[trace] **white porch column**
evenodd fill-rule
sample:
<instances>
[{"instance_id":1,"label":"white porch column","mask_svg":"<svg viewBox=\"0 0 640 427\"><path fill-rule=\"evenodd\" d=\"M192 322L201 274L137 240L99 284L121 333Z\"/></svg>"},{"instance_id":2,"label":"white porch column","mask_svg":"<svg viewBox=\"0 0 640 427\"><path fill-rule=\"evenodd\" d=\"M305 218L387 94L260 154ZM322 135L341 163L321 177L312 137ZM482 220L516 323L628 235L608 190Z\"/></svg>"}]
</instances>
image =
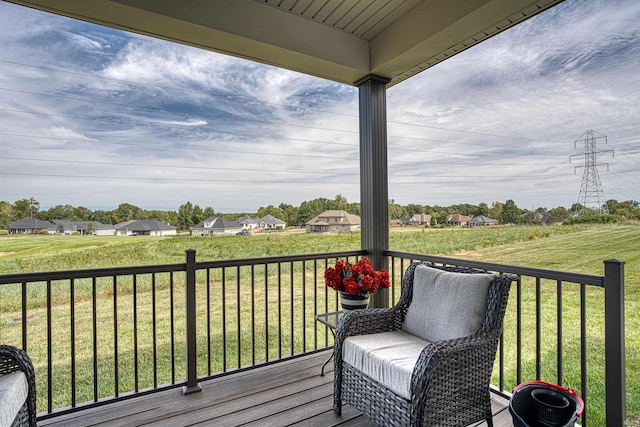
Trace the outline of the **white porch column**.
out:
<instances>
[{"instance_id":1,"label":"white porch column","mask_svg":"<svg viewBox=\"0 0 640 427\"><path fill-rule=\"evenodd\" d=\"M374 75L370 75L354 84L359 88L360 165L361 233L361 249L366 250L375 270L382 268L388 269L388 261L383 255L383 251L388 249L388 183L387 160L386 85L390 79ZM389 307L388 290L380 290L373 295L373 307Z\"/></svg>"}]
</instances>

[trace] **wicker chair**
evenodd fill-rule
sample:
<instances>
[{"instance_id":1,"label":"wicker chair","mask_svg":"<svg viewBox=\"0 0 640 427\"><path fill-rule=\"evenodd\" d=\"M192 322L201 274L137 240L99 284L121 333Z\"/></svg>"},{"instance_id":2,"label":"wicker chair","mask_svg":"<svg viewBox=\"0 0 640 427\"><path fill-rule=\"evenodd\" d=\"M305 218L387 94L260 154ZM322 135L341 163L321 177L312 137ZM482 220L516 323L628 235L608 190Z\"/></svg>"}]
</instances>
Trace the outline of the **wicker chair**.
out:
<instances>
[{"instance_id":1,"label":"wicker chair","mask_svg":"<svg viewBox=\"0 0 640 427\"><path fill-rule=\"evenodd\" d=\"M357 310L346 314L337 326L334 351L335 364L334 379L334 412L341 416L342 402L350 404L380 426L465 426L478 421L486 420L489 426L493 426L489 389L489 385L511 284L517 277L509 275L485 275L485 298L477 298L480 309L475 333L437 342L417 339L414 348L415 359L409 362L405 380L406 391L403 396L384 383L390 381L373 378L392 361L386 360L367 374L343 359L348 350L349 340L368 340L370 346L378 346L377 353L362 353L363 364L369 364L384 353L383 347L390 334L404 335L411 340L415 339L403 329L408 329L404 323L411 304L422 304L424 301L412 301L413 294L425 296L424 291L414 291L414 276L417 268L421 265L420 275L430 267L440 269L432 274L439 275L442 270L449 276L457 276L457 280L468 281L469 277L466 273L487 273L482 271L465 268L435 266L431 264L413 262L405 273L401 297L397 305L391 308ZM394 351L392 359L403 358L408 345ZM475 276L472 281L482 278Z\"/></svg>"},{"instance_id":2,"label":"wicker chair","mask_svg":"<svg viewBox=\"0 0 640 427\"><path fill-rule=\"evenodd\" d=\"M0 377L18 372L23 372L27 381L28 393L23 405L19 410L10 426L36 426L36 396L35 375L32 363L26 352L21 349L12 346L4 345L0 345Z\"/></svg>"}]
</instances>

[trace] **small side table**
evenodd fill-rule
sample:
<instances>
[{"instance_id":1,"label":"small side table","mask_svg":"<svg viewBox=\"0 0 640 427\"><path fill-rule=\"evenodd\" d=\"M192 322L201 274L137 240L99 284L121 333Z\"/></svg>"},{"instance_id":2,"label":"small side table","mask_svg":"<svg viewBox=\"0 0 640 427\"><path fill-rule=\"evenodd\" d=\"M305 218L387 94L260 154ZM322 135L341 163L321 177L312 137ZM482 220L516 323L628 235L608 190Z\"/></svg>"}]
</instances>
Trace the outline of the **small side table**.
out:
<instances>
[{"instance_id":1,"label":"small side table","mask_svg":"<svg viewBox=\"0 0 640 427\"><path fill-rule=\"evenodd\" d=\"M343 311L338 311L336 312L332 312L321 314L316 315L315 318L316 321L328 327L335 339L335 330L339 321L341 320L344 315ZM324 376L324 370L327 364L331 361L333 357L333 352L327 361L323 365L321 371L321 376Z\"/></svg>"}]
</instances>

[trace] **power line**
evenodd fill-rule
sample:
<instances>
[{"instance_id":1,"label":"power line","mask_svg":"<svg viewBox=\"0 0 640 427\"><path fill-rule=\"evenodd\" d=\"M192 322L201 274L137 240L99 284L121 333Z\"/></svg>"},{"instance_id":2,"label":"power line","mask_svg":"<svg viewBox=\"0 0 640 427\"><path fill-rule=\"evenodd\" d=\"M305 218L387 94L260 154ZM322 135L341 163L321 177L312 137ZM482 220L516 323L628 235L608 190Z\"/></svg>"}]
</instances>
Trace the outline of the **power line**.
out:
<instances>
[{"instance_id":1,"label":"power line","mask_svg":"<svg viewBox=\"0 0 640 427\"><path fill-rule=\"evenodd\" d=\"M0 159L15 160L34 161L50 163L84 164L95 165L137 166L141 167L164 168L194 170L216 170L229 171L250 172L273 173L312 174L316 175L320 174L335 173L339 175L359 175L359 172L339 172L335 170L316 169L312 170L291 170L259 169L241 168L213 167L206 167L190 165L188 166L151 164L137 163L109 162L66 160L35 158L4 156L0 156Z\"/></svg>"},{"instance_id":2,"label":"power line","mask_svg":"<svg viewBox=\"0 0 640 427\"><path fill-rule=\"evenodd\" d=\"M223 178L225 179L203 178L178 178L156 177L144 177L105 175L62 174L44 173L12 172L6 172L2 171L0 175L11 176L25 176L55 178L76 178L101 180L106 179L110 180L114 179L125 180L160 181L195 182L214 182L237 183L246 183L257 184L264 183L271 184L275 183L280 184L302 184L317 183L317 180L307 181L273 180L265 179L254 180ZM466 183L471 178L467 175L456 177L448 176L436 176L430 177L432 184L455 184ZM478 183L504 183L504 178L497 177L492 179L487 179L486 176L480 175L474 177ZM422 185L425 180L413 181L396 181L392 176L389 181L392 185ZM533 179L527 175L526 177L509 177L509 181L527 181ZM360 181L346 182L337 182L350 185L358 185ZM548 174L533 178L549 178ZM331 181L332 185L337 181ZM349 175L347 174L337 174L340 175Z\"/></svg>"},{"instance_id":3,"label":"power line","mask_svg":"<svg viewBox=\"0 0 640 427\"><path fill-rule=\"evenodd\" d=\"M93 175L67 174L32 173L16 172L0 172L0 175L15 176L24 176L54 178L76 178L101 180L105 179L114 180L158 181L181 182L213 182L236 183L263 184L316 184L317 180L304 181L274 180L263 179L257 180L235 179L187 178L148 177L138 177L110 175L101 176ZM338 183L348 185L358 185L360 181L350 182L336 182L332 181L331 183Z\"/></svg>"},{"instance_id":4,"label":"power line","mask_svg":"<svg viewBox=\"0 0 640 427\"><path fill-rule=\"evenodd\" d=\"M196 147L185 147L156 145L110 141L104 140L96 140L62 137L20 134L16 133L0 132L0 135L29 138L44 139L89 143L91 142L99 144L112 144L142 147L153 147L157 149L179 149L230 152L240 152L234 150L208 149ZM434 149L408 148L390 148L391 151L410 153L420 152L432 154L439 154L461 156L471 158L489 158L508 159L512 158L512 154L490 154L486 152L478 153L466 153L450 151L442 151ZM274 139L289 140L303 142L310 142L324 144L336 144L356 149L356 145L341 143L329 142L318 140L309 140L279 136L268 136ZM315 155L311 156L287 154L278 154L270 153L239 151L245 155L252 154L257 154L278 155L303 158L307 157L331 159L336 160L339 158ZM246 137L253 136L262 138L266 135L255 135L244 133L216 130L215 133L230 134ZM391 160L390 162L412 163L412 161L395 161ZM422 160L413 162L414 163L423 163L426 161ZM550 164L546 160L544 164ZM417 138L406 138L415 140Z\"/></svg>"},{"instance_id":5,"label":"power line","mask_svg":"<svg viewBox=\"0 0 640 427\"><path fill-rule=\"evenodd\" d=\"M306 155L282 153L272 153L251 151L249 154L247 151L233 150L187 146L171 146L171 147L140 143L131 143L111 141L99 141L84 139L61 137L53 137L33 135L17 134L2 132L0 132L0 135L29 138L79 142L88 143L119 145L137 147L150 147L156 149L162 148L176 150L192 150L212 152L222 152L244 154L276 156L287 157L320 159L341 160L341 157L334 157L314 155Z\"/></svg>"}]
</instances>

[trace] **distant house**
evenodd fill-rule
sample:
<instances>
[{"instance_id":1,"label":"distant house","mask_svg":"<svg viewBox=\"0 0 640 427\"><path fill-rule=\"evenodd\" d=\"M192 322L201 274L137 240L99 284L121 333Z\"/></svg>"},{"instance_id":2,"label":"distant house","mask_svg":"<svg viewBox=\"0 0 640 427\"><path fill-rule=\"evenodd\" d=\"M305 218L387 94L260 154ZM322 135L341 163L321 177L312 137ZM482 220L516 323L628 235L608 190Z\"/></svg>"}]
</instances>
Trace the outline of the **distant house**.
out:
<instances>
[{"instance_id":1,"label":"distant house","mask_svg":"<svg viewBox=\"0 0 640 427\"><path fill-rule=\"evenodd\" d=\"M498 221L494 219L489 218L483 215L479 215L474 217L468 222L468 225L472 227L475 226L489 226L498 225Z\"/></svg>"},{"instance_id":2,"label":"distant house","mask_svg":"<svg viewBox=\"0 0 640 427\"><path fill-rule=\"evenodd\" d=\"M82 235L116 235L116 230L114 225L103 224L97 221L76 221L56 219L51 221L55 226L54 232L57 234L63 234L68 235L76 232Z\"/></svg>"},{"instance_id":3,"label":"distant house","mask_svg":"<svg viewBox=\"0 0 640 427\"><path fill-rule=\"evenodd\" d=\"M48 221L31 218L23 218L9 224L9 234L42 234L46 229L46 233L55 233L56 225Z\"/></svg>"},{"instance_id":4,"label":"distant house","mask_svg":"<svg viewBox=\"0 0 640 427\"><path fill-rule=\"evenodd\" d=\"M260 219L248 217L241 217L237 222L241 224L243 230L251 230L260 227Z\"/></svg>"},{"instance_id":5,"label":"distant house","mask_svg":"<svg viewBox=\"0 0 640 427\"><path fill-rule=\"evenodd\" d=\"M177 233L176 227L162 221L154 220L132 220L115 225L116 235L121 236L130 236L134 235L139 236L169 236L176 235Z\"/></svg>"},{"instance_id":6,"label":"distant house","mask_svg":"<svg viewBox=\"0 0 640 427\"><path fill-rule=\"evenodd\" d=\"M430 225L431 223L432 216L428 214L416 214L406 220L405 223L408 225Z\"/></svg>"},{"instance_id":7,"label":"distant house","mask_svg":"<svg viewBox=\"0 0 640 427\"><path fill-rule=\"evenodd\" d=\"M458 214L447 215L447 223L452 224L450 225L466 226L472 218L469 216Z\"/></svg>"},{"instance_id":8,"label":"distant house","mask_svg":"<svg viewBox=\"0 0 640 427\"><path fill-rule=\"evenodd\" d=\"M400 219L392 219L390 220L389 221L389 226L392 227L396 227L401 226L406 222Z\"/></svg>"},{"instance_id":9,"label":"distant house","mask_svg":"<svg viewBox=\"0 0 640 427\"><path fill-rule=\"evenodd\" d=\"M196 236L212 236L233 235L243 231L243 225L237 221L229 221L219 217L211 217L192 227L191 235Z\"/></svg>"},{"instance_id":10,"label":"distant house","mask_svg":"<svg viewBox=\"0 0 640 427\"><path fill-rule=\"evenodd\" d=\"M343 210L328 210L313 218L305 224L307 234L308 233L347 233L360 230L361 224L360 216L350 214Z\"/></svg>"},{"instance_id":11,"label":"distant house","mask_svg":"<svg viewBox=\"0 0 640 427\"><path fill-rule=\"evenodd\" d=\"M265 229L284 229L286 226L286 222L275 217L269 214L260 219L259 222L260 228Z\"/></svg>"},{"instance_id":12,"label":"distant house","mask_svg":"<svg viewBox=\"0 0 640 427\"><path fill-rule=\"evenodd\" d=\"M534 221L535 223L539 223L545 225L562 225L562 221L557 219L552 216L550 212L546 211L544 212L536 212L534 216Z\"/></svg>"}]
</instances>

